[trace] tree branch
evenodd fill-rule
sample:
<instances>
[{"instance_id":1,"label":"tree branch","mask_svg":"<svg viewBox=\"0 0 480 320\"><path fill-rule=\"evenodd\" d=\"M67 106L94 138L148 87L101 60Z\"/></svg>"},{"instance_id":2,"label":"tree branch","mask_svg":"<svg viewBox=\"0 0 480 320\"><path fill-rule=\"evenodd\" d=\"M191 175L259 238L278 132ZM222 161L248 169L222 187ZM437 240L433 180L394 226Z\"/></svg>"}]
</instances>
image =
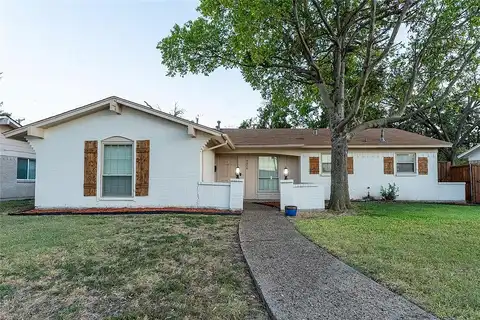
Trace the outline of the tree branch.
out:
<instances>
[{"instance_id":1,"label":"tree branch","mask_svg":"<svg viewBox=\"0 0 480 320\"><path fill-rule=\"evenodd\" d=\"M380 62L381 62L388 53L394 43L400 27L406 14L412 3L412 0L406 0L404 5L395 25L389 40L383 51L381 53L378 58L374 60L374 61L370 67L372 69Z\"/></svg>"},{"instance_id":2,"label":"tree branch","mask_svg":"<svg viewBox=\"0 0 480 320\"><path fill-rule=\"evenodd\" d=\"M331 40L337 44L338 44L338 42L336 38L336 36L328 22L324 14L319 1L317 0L311 0L313 4L317 10L324 25L327 31L331 38Z\"/></svg>"},{"instance_id":3,"label":"tree branch","mask_svg":"<svg viewBox=\"0 0 480 320\"><path fill-rule=\"evenodd\" d=\"M368 78L371 71L370 64L374 39L375 26L376 20L375 18L376 14L376 0L371 0L371 19L369 35L367 45L366 56L364 62L362 75L356 88L356 91L351 112L338 124L335 130L342 131L346 125L351 121L357 113L360 107L361 101L366 83Z\"/></svg>"},{"instance_id":4,"label":"tree branch","mask_svg":"<svg viewBox=\"0 0 480 320\"><path fill-rule=\"evenodd\" d=\"M326 107L333 110L334 105L329 96L325 83L324 79L321 74L320 70L318 66L315 62L310 49L307 44L304 37L300 27L298 16L298 10L297 6L298 4L298 0L293 0L293 13L294 23L295 29L300 39L302 47L302 51L306 60L314 70L316 74L318 80L316 84L320 92L323 101Z\"/></svg>"}]
</instances>

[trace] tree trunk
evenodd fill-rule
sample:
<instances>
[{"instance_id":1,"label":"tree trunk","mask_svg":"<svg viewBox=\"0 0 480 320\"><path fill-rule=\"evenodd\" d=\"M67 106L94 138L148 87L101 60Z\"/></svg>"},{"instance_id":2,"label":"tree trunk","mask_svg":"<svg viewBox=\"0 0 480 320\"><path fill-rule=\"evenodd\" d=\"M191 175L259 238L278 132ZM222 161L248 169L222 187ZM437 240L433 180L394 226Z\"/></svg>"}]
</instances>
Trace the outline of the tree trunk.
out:
<instances>
[{"instance_id":1,"label":"tree trunk","mask_svg":"<svg viewBox=\"0 0 480 320\"><path fill-rule=\"evenodd\" d=\"M349 192L347 166L348 145L347 140L346 133L342 132L336 132L332 129L331 136L331 141L332 145L331 154L331 189L329 205L329 209L335 211L343 211L351 208Z\"/></svg>"}]
</instances>

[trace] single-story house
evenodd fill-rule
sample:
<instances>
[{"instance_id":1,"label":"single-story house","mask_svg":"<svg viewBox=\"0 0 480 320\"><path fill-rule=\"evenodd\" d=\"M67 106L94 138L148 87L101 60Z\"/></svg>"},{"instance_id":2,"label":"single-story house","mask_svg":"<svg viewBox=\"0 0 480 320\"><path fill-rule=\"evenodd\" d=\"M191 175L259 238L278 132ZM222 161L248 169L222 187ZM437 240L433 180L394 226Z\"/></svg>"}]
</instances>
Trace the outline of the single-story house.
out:
<instances>
[{"instance_id":1,"label":"single-story house","mask_svg":"<svg viewBox=\"0 0 480 320\"><path fill-rule=\"evenodd\" d=\"M464 158L468 159L469 163L472 164L480 164L480 144L477 145L463 153L457 157L461 159Z\"/></svg>"},{"instance_id":2,"label":"single-story house","mask_svg":"<svg viewBox=\"0 0 480 320\"><path fill-rule=\"evenodd\" d=\"M36 172L35 153L33 149L27 141L21 141L7 138L1 133L22 127L19 123L7 116L2 116L0 119L0 201L6 200L27 199L33 199L35 192L35 176Z\"/></svg>"},{"instance_id":3,"label":"single-story house","mask_svg":"<svg viewBox=\"0 0 480 320\"><path fill-rule=\"evenodd\" d=\"M35 195L36 208L87 207L212 207L238 210L243 207L243 200L279 200L282 186L289 182L299 195L288 199L292 202L299 201L300 193L304 192L304 198L316 199L323 204L330 194L330 133L328 129L227 129L211 128L117 97L110 97L4 133L9 138L29 142L35 150L38 162ZM353 199L360 199L368 195L379 197L380 187L394 182L400 187L399 200L450 201L464 201L464 183L439 183L437 173L437 148L450 147L449 143L396 129L369 129L355 136L350 143L348 158L350 194Z\"/></svg>"}]
</instances>

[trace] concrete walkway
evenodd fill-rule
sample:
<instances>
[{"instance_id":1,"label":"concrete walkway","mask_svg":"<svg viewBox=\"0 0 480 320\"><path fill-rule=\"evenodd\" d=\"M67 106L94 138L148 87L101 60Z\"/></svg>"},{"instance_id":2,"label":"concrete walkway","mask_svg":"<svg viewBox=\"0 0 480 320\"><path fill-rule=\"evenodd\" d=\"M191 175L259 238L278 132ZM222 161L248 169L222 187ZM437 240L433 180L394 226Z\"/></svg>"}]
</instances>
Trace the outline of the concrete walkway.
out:
<instances>
[{"instance_id":1,"label":"concrete walkway","mask_svg":"<svg viewBox=\"0 0 480 320\"><path fill-rule=\"evenodd\" d=\"M394 293L353 269L308 240L295 230L293 224L277 211L261 205L247 204L239 225L239 236L243 252L256 283L274 319L415 319L437 319L412 303Z\"/></svg>"}]
</instances>

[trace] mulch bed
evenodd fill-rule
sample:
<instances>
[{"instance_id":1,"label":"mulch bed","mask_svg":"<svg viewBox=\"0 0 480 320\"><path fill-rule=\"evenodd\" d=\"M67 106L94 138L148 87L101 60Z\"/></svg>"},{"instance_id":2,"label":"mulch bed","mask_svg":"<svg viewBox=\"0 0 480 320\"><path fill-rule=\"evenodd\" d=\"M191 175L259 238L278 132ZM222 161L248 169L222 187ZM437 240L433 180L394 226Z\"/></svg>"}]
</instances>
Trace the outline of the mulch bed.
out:
<instances>
[{"instance_id":1,"label":"mulch bed","mask_svg":"<svg viewBox=\"0 0 480 320\"><path fill-rule=\"evenodd\" d=\"M240 215L242 211L221 210L217 209L199 208L186 208L170 207L156 208L146 207L144 208L65 208L43 209L34 209L16 213L12 213L8 215L22 215L26 216L47 215L104 215L127 214L168 214L172 213L185 214L195 214L218 215Z\"/></svg>"}]
</instances>

